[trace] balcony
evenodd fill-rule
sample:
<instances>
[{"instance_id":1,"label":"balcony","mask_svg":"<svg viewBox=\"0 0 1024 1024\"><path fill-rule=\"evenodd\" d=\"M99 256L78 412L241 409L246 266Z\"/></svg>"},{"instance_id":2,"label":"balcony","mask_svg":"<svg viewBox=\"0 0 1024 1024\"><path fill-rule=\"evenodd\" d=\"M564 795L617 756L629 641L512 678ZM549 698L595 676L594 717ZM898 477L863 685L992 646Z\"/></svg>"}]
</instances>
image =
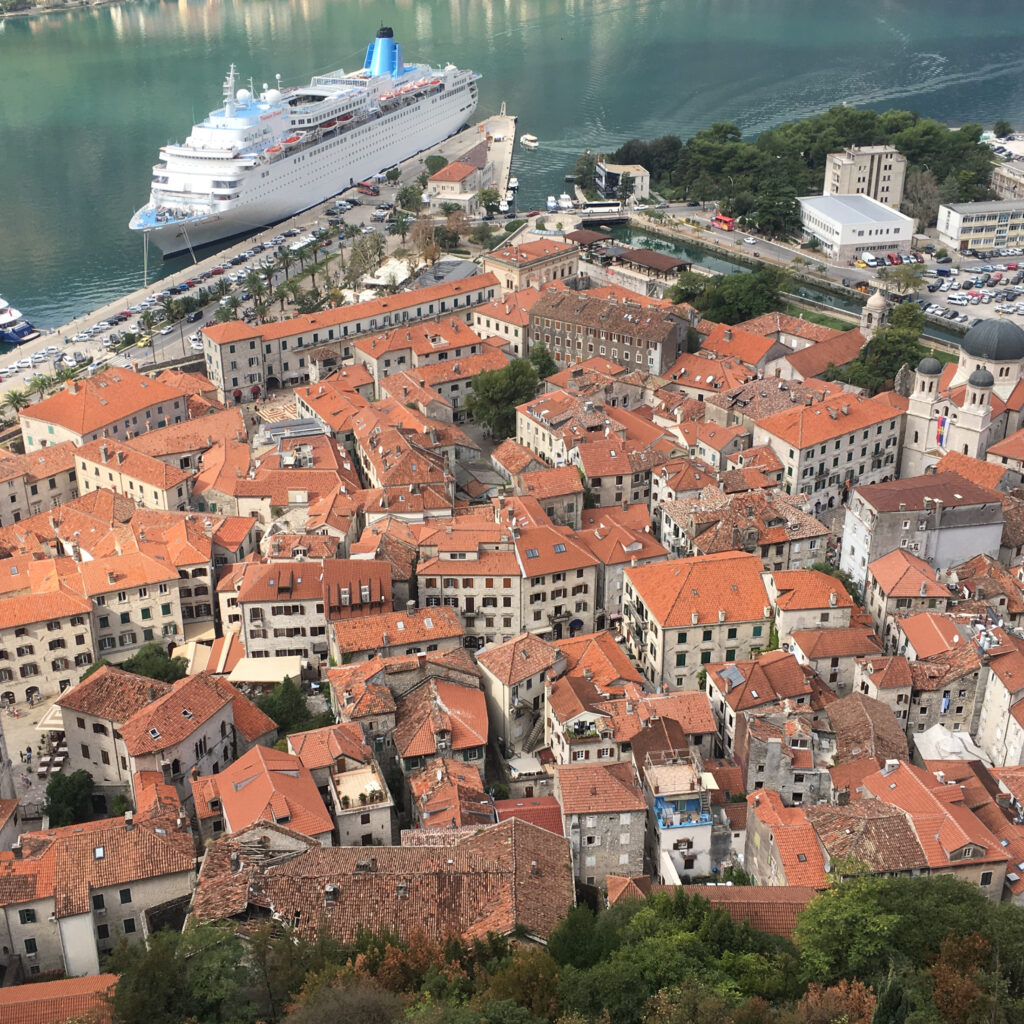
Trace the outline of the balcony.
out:
<instances>
[{"instance_id":1,"label":"balcony","mask_svg":"<svg viewBox=\"0 0 1024 1024\"><path fill-rule=\"evenodd\" d=\"M667 800L661 797L656 797L654 808L659 828L663 829L690 828L702 826L710 826L712 822L711 814L702 806L702 800L698 797L693 797L686 799L671 799Z\"/></svg>"},{"instance_id":2,"label":"balcony","mask_svg":"<svg viewBox=\"0 0 1024 1024\"><path fill-rule=\"evenodd\" d=\"M553 612L549 612L547 616L548 620L552 624L569 620L570 614L567 610L561 609L557 609Z\"/></svg>"}]
</instances>

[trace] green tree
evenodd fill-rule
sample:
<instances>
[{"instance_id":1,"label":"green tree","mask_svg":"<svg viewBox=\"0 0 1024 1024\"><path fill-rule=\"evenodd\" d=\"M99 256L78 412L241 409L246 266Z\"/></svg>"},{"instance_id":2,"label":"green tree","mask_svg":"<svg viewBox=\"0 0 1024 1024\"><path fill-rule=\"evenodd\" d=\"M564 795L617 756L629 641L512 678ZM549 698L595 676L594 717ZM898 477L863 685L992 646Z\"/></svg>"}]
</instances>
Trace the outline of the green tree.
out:
<instances>
[{"instance_id":1,"label":"green tree","mask_svg":"<svg viewBox=\"0 0 1024 1024\"><path fill-rule=\"evenodd\" d=\"M143 645L136 654L122 663L121 667L130 672L169 683L185 677L188 669L188 661L182 657L171 658L161 643L153 642Z\"/></svg>"},{"instance_id":2,"label":"green tree","mask_svg":"<svg viewBox=\"0 0 1024 1024\"><path fill-rule=\"evenodd\" d=\"M865 388L874 393L890 387L901 367L906 364L914 368L924 356L925 352L918 340L925 324L923 313L915 303L905 301L894 308L887 324L877 331L855 359L844 369L829 368L824 375L827 379L842 380Z\"/></svg>"},{"instance_id":3,"label":"green tree","mask_svg":"<svg viewBox=\"0 0 1024 1024\"><path fill-rule=\"evenodd\" d=\"M912 166L907 169L901 206L902 212L916 220L919 230L935 224L940 200L939 184L933 172L927 168Z\"/></svg>"},{"instance_id":4,"label":"green tree","mask_svg":"<svg viewBox=\"0 0 1024 1024\"><path fill-rule=\"evenodd\" d=\"M396 204L400 207L412 213L418 212L422 205L422 188L415 185L410 184L399 189L396 194Z\"/></svg>"},{"instance_id":5,"label":"green tree","mask_svg":"<svg viewBox=\"0 0 1024 1024\"><path fill-rule=\"evenodd\" d=\"M402 997L385 989L371 978L350 978L333 985L319 987L309 997L301 999L290 1011L286 1018L287 1024L337 1024L344 1021L359 1022L363 1024L391 1024L403 1018L405 1003Z\"/></svg>"},{"instance_id":6,"label":"green tree","mask_svg":"<svg viewBox=\"0 0 1024 1024\"><path fill-rule=\"evenodd\" d=\"M481 223L474 226L470 234L470 240L483 248L489 248L494 230L488 223Z\"/></svg>"},{"instance_id":7,"label":"green tree","mask_svg":"<svg viewBox=\"0 0 1024 1024\"><path fill-rule=\"evenodd\" d=\"M596 166L596 158L592 151L588 150L578 156L574 166L575 184L585 190L595 188Z\"/></svg>"},{"instance_id":8,"label":"green tree","mask_svg":"<svg viewBox=\"0 0 1024 1024\"><path fill-rule=\"evenodd\" d=\"M542 380L558 372L558 367L545 345L541 342L533 345L530 350L528 358L536 370L539 379Z\"/></svg>"},{"instance_id":9,"label":"green tree","mask_svg":"<svg viewBox=\"0 0 1024 1024\"><path fill-rule=\"evenodd\" d=\"M451 201L447 201L439 204L438 210L443 217L447 218L461 210L460 204Z\"/></svg>"},{"instance_id":10,"label":"green tree","mask_svg":"<svg viewBox=\"0 0 1024 1024\"><path fill-rule=\"evenodd\" d=\"M0 407L9 412L16 413L30 405L31 401L29 396L26 391L19 389L10 389L4 396L0 403Z\"/></svg>"},{"instance_id":11,"label":"green tree","mask_svg":"<svg viewBox=\"0 0 1024 1024\"><path fill-rule=\"evenodd\" d=\"M112 953L106 966L120 977L111 999L113 1014L118 1024L176 1024L188 1020L213 1024L244 1024L256 1018L249 993L250 983L244 947L229 923L204 923L180 933L172 930L159 931L149 936L145 943L123 943Z\"/></svg>"},{"instance_id":12,"label":"green tree","mask_svg":"<svg viewBox=\"0 0 1024 1024\"><path fill-rule=\"evenodd\" d=\"M998 119L993 126L993 134L1000 139L1004 139L1013 133L1013 128L1010 122L1004 119Z\"/></svg>"},{"instance_id":13,"label":"green tree","mask_svg":"<svg viewBox=\"0 0 1024 1024\"><path fill-rule=\"evenodd\" d=\"M704 296L705 290L712 278L692 271L682 271L675 284L665 290L664 296L674 303L685 302L699 307Z\"/></svg>"},{"instance_id":14,"label":"green tree","mask_svg":"<svg viewBox=\"0 0 1024 1024\"><path fill-rule=\"evenodd\" d=\"M871 1024L905 1024L909 1010L908 1000L902 983L891 967L887 977L878 990L877 1002Z\"/></svg>"},{"instance_id":15,"label":"green tree","mask_svg":"<svg viewBox=\"0 0 1024 1024\"><path fill-rule=\"evenodd\" d=\"M388 183L393 185L398 182L401 176L401 169L396 166L386 170L385 177Z\"/></svg>"},{"instance_id":16,"label":"green tree","mask_svg":"<svg viewBox=\"0 0 1024 1024\"><path fill-rule=\"evenodd\" d=\"M60 827L88 820L91 814L91 797L93 790L93 778L89 772L79 769L68 775L59 775L51 776L47 784L43 812L47 816L52 827Z\"/></svg>"},{"instance_id":17,"label":"green tree","mask_svg":"<svg viewBox=\"0 0 1024 1024\"><path fill-rule=\"evenodd\" d=\"M867 982L886 979L891 965L921 969L938 954L943 940L951 933L985 932L986 900L977 887L947 875L930 878L883 878L865 874L843 880L813 899L797 920L796 934L805 978L828 985L844 978L859 978Z\"/></svg>"},{"instance_id":18,"label":"green tree","mask_svg":"<svg viewBox=\"0 0 1024 1024\"><path fill-rule=\"evenodd\" d=\"M400 236L403 243L405 242L410 226L410 217L407 211L401 208L396 211L394 219L389 228L389 234L396 236Z\"/></svg>"},{"instance_id":19,"label":"green tree","mask_svg":"<svg viewBox=\"0 0 1024 1024\"><path fill-rule=\"evenodd\" d=\"M475 422L486 427L494 438L507 438L516 431L516 407L535 397L538 385L538 374L533 364L527 359L517 359L500 369L481 373L474 377L472 383L472 392L467 398L467 409Z\"/></svg>"},{"instance_id":20,"label":"green tree","mask_svg":"<svg viewBox=\"0 0 1024 1024\"><path fill-rule=\"evenodd\" d=\"M476 195L476 199L479 205L484 208L486 212L493 215L498 210L502 197L497 188L488 187L480 190Z\"/></svg>"},{"instance_id":21,"label":"green tree","mask_svg":"<svg viewBox=\"0 0 1024 1024\"><path fill-rule=\"evenodd\" d=\"M285 677L280 684L269 693L258 697L256 701L258 707L274 721L282 735L315 727L314 723L330 725L330 721L320 722L320 716L314 719L299 688L289 677Z\"/></svg>"},{"instance_id":22,"label":"green tree","mask_svg":"<svg viewBox=\"0 0 1024 1024\"><path fill-rule=\"evenodd\" d=\"M635 181L633 175L627 171L621 174L616 192L616 196L621 202L625 202L633 197L635 188Z\"/></svg>"},{"instance_id":23,"label":"green tree","mask_svg":"<svg viewBox=\"0 0 1024 1024\"><path fill-rule=\"evenodd\" d=\"M431 154L425 158L424 163L428 175L432 176L442 169L448 164L448 160L444 156L437 154Z\"/></svg>"},{"instance_id":24,"label":"green tree","mask_svg":"<svg viewBox=\"0 0 1024 1024\"><path fill-rule=\"evenodd\" d=\"M750 319L779 307L781 291L785 281L784 272L774 267L766 266L752 273L733 273L713 278L706 284L701 309L705 317L713 321L731 324Z\"/></svg>"}]
</instances>

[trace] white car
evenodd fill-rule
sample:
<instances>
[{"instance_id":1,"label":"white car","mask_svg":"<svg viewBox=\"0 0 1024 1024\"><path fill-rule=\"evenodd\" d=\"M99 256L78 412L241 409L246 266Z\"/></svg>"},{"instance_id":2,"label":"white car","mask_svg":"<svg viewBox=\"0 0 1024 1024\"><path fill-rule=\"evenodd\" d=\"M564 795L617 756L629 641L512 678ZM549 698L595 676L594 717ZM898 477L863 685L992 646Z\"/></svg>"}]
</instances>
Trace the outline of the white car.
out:
<instances>
[{"instance_id":1,"label":"white car","mask_svg":"<svg viewBox=\"0 0 1024 1024\"><path fill-rule=\"evenodd\" d=\"M31 358L24 358L17 361L16 366L19 369L29 369L33 366Z\"/></svg>"},{"instance_id":2,"label":"white car","mask_svg":"<svg viewBox=\"0 0 1024 1024\"><path fill-rule=\"evenodd\" d=\"M752 245L756 244L756 239L751 236L746 236L742 239L744 244Z\"/></svg>"}]
</instances>

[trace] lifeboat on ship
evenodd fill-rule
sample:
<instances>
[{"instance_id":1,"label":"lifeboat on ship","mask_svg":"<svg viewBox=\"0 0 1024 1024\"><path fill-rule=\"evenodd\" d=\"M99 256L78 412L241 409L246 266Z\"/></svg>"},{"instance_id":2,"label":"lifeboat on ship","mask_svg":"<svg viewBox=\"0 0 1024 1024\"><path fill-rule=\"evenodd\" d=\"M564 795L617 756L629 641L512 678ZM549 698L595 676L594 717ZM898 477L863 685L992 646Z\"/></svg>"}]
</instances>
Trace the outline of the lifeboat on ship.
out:
<instances>
[{"instance_id":1,"label":"lifeboat on ship","mask_svg":"<svg viewBox=\"0 0 1024 1024\"><path fill-rule=\"evenodd\" d=\"M283 152L283 147L280 145L273 145L267 148L266 153L271 156L275 156Z\"/></svg>"},{"instance_id":2,"label":"lifeboat on ship","mask_svg":"<svg viewBox=\"0 0 1024 1024\"><path fill-rule=\"evenodd\" d=\"M323 130L329 130L335 127L337 123L337 118L332 118L322 123L319 127Z\"/></svg>"},{"instance_id":3,"label":"lifeboat on ship","mask_svg":"<svg viewBox=\"0 0 1024 1024\"><path fill-rule=\"evenodd\" d=\"M299 134L289 136L289 137L283 140L283 146L286 148L291 148L298 144L302 140L302 136Z\"/></svg>"}]
</instances>

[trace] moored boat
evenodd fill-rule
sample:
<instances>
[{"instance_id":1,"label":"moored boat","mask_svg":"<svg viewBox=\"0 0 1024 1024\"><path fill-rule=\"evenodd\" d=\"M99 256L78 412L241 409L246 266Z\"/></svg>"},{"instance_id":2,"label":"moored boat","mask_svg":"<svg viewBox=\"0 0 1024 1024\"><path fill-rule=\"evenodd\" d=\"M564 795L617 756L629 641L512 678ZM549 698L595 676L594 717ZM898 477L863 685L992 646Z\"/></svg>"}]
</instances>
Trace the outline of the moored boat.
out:
<instances>
[{"instance_id":1,"label":"moored boat","mask_svg":"<svg viewBox=\"0 0 1024 1024\"><path fill-rule=\"evenodd\" d=\"M527 149L535 149L539 147L539 139L534 135L526 133L520 136L520 144Z\"/></svg>"}]
</instances>

